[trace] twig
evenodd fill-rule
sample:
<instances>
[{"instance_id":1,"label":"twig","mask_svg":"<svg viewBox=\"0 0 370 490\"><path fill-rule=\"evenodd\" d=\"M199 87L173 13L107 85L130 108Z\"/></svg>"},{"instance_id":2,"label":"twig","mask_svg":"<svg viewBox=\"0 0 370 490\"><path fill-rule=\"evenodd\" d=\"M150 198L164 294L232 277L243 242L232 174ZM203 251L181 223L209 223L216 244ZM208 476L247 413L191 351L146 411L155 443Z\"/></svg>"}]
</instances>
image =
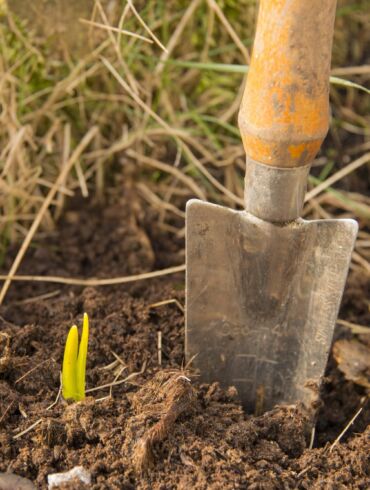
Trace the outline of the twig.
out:
<instances>
[{"instance_id":1,"label":"twig","mask_svg":"<svg viewBox=\"0 0 370 490\"><path fill-rule=\"evenodd\" d=\"M56 361L52 358L51 358L43 361L28 371L15 381L15 385L25 378L30 374L36 370L44 364L50 361Z\"/></svg>"},{"instance_id":2,"label":"twig","mask_svg":"<svg viewBox=\"0 0 370 490\"><path fill-rule=\"evenodd\" d=\"M233 28L225 16L223 12L215 0L207 0L209 5L215 12L219 19L234 42L241 52L248 65L250 62L250 56L247 48L243 44Z\"/></svg>"},{"instance_id":3,"label":"twig","mask_svg":"<svg viewBox=\"0 0 370 490\"><path fill-rule=\"evenodd\" d=\"M194 181L174 166L169 165L159 161L153 158L142 155L133 150L130 149L126 152L129 157L135 157L138 161L143 163L147 165L165 172L171 174L177 178L184 184L188 186L197 197L202 200L206 200L206 197L204 193Z\"/></svg>"},{"instance_id":4,"label":"twig","mask_svg":"<svg viewBox=\"0 0 370 490\"><path fill-rule=\"evenodd\" d=\"M370 65L362 65L360 66L353 66L336 68L331 70L331 74L337 76L359 75L365 74L369 74L370 72Z\"/></svg>"},{"instance_id":5,"label":"twig","mask_svg":"<svg viewBox=\"0 0 370 490\"><path fill-rule=\"evenodd\" d=\"M316 427L314 426L311 431L311 434L310 441L308 449L312 449L314 444L316 429Z\"/></svg>"},{"instance_id":6,"label":"twig","mask_svg":"<svg viewBox=\"0 0 370 490\"><path fill-rule=\"evenodd\" d=\"M33 125L37 127L38 123L45 114L47 114L61 97L72 90L80 80L85 80L88 72L94 68L94 65L88 70L83 71L98 55L106 49L110 42L110 40L106 40L98 46L95 50L90 53L84 58L78 62L76 66L71 70L67 77L59 81L54 87L48 98L39 109L25 117L24 120L28 117L33 120Z\"/></svg>"},{"instance_id":7,"label":"twig","mask_svg":"<svg viewBox=\"0 0 370 490\"><path fill-rule=\"evenodd\" d=\"M5 275L0 275L0 280L46 282L63 284L81 286L104 286L121 284L159 277L185 271L185 264L180 265L156 271L134 275L114 278L100 279L96 278L86 279L77 279L58 276L16 275L17 276Z\"/></svg>"},{"instance_id":8,"label":"twig","mask_svg":"<svg viewBox=\"0 0 370 490\"><path fill-rule=\"evenodd\" d=\"M162 366L162 332L160 331L158 331L157 343L158 359L158 365L161 366Z\"/></svg>"},{"instance_id":9,"label":"twig","mask_svg":"<svg viewBox=\"0 0 370 490\"><path fill-rule=\"evenodd\" d=\"M167 211L174 213L177 216L184 220L185 218L185 213L171 203L163 200L159 197L152 191L149 188L149 187L142 183L138 183L137 188L143 199L153 206L153 208L157 208L162 211L162 215Z\"/></svg>"},{"instance_id":10,"label":"twig","mask_svg":"<svg viewBox=\"0 0 370 490\"><path fill-rule=\"evenodd\" d=\"M115 67L111 64L109 60L102 56L101 55L101 59L103 63L117 81L126 91L139 106L164 128L171 133L171 126L167 123L133 91L126 82L117 71Z\"/></svg>"},{"instance_id":11,"label":"twig","mask_svg":"<svg viewBox=\"0 0 370 490\"><path fill-rule=\"evenodd\" d=\"M192 0L187 9L182 16L171 38L165 51L161 56L159 61L155 69L155 74L158 75L162 72L166 62L169 57L177 44L186 25L199 5L201 0Z\"/></svg>"},{"instance_id":12,"label":"twig","mask_svg":"<svg viewBox=\"0 0 370 490\"><path fill-rule=\"evenodd\" d=\"M240 206L244 207L244 199L240 198L228 189L222 184L214 177L210 173L198 159L194 155L188 146L183 142L180 143L185 153L191 161L206 178L211 182L214 187L220 191L232 201Z\"/></svg>"},{"instance_id":13,"label":"twig","mask_svg":"<svg viewBox=\"0 0 370 490\"><path fill-rule=\"evenodd\" d=\"M85 393L89 393L97 391L106 388L110 388L113 386L117 386L131 380L132 379L144 373L146 369L146 364L147 364L146 360L143 364L142 369L138 372L134 372L132 373L122 380L109 383L92 388L89 389L85 391Z\"/></svg>"},{"instance_id":14,"label":"twig","mask_svg":"<svg viewBox=\"0 0 370 490\"><path fill-rule=\"evenodd\" d=\"M14 441L15 440L21 437L26 434L32 430L38 425L42 422L43 419L41 418L39 419L26 429L18 434L14 436L13 437Z\"/></svg>"},{"instance_id":15,"label":"twig","mask_svg":"<svg viewBox=\"0 0 370 490\"><path fill-rule=\"evenodd\" d=\"M184 313L185 310L182 304L176 299L167 299L169 300L165 300L151 304L150 303L149 308L156 308L165 305L172 304L176 304L182 313Z\"/></svg>"},{"instance_id":16,"label":"twig","mask_svg":"<svg viewBox=\"0 0 370 490\"><path fill-rule=\"evenodd\" d=\"M106 370L111 370L115 368L119 365L123 366L126 368L127 368L126 364L124 362L115 352L111 350L111 352L115 358L115 360L107 365L99 368L98 369L103 371Z\"/></svg>"},{"instance_id":17,"label":"twig","mask_svg":"<svg viewBox=\"0 0 370 490\"><path fill-rule=\"evenodd\" d=\"M57 395L55 401L50 405L46 408L46 410L50 410L52 408L58 403L62 390L62 384L60 381L60 383Z\"/></svg>"},{"instance_id":18,"label":"twig","mask_svg":"<svg viewBox=\"0 0 370 490\"><path fill-rule=\"evenodd\" d=\"M121 366L119 371L115 377L113 381L113 383L115 383L121 375L122 373L126 368L126 366ZM113 384L112 384L109 391L109 397L112 398L113 394Z\"/></svg>"},{"instance_id":19,"label":"twig","mask_svg":"<svg viewBox=\"0 0 370 490\"><path fill-rule=\"evenodd\" d=\"M66 123L63 128L63 144L61 154L62 158L61 159L61 168L63 168L67 163L69 159L71 148L71 123ZM58 205L55 211L55 219L59 218L62 212L64 206L65 196L60 192L58 196L57 195ZM61 183L64 184L65 182Z\"/></svg>"},{"instance_id":20,"label":"twig","mask_svg":"<svg viewBox=\"0 0 370 490\"><path fill-rule=\"evenodd\" d=\"M357 334L365 334L369 335L370 333L370 328L363 325L356 324L345 320L338 319L336 323L345 327L351 329L352 333Z\"/></svg>"},{"instance_id":21,"label":"twig","mask_svg":"<svg viewBox=\"0 0 370 490\"><path fill-rule=\"evenodd\" d=\"M123 10L120 18L118 24L118 28L121 29L126 19L127 15L130 10L130 8L129 4L126 3L126 4ZM120 47L121 44L121 32L119 32L117 38L117 42Z\"/></svg>"},{"instance_id":22,"label":"twig","mask_svg":"<svg viewBox=\"0 0 370 490\"><path fill-rule=\"evenodd\" d=\"M47 299L49 299L56 296L60 294L61 290L57 289L48 293L43 294L17 301L13 302L12 301L12 305L17 305L28 304L41 301Z\"/></svg>"},{"instance_id":23,"label":"twig","mask_svg":"<svg viewBox=\"0 0 370 490\"><path fill-rule=\"evenodd\" d=\"M19 129L19 130L15 135L10 142L10 146L11 148L8 154L7 159L3 167L2 174L1 172L1 177L5 177L7 174L16 154L18 149L23 142L25 138L26 134L27 129L28 131L28 126L24 126Z\"/></svg>"},{"instance_id":24,"label":"twig","mask_svg":"<svg viewBox=\"0 0 370 490\"><path fill-rule=\"evenodd\" d=\"M126 368L127 368L127 366L121 358L113 351L111 351L111 352L116 359L120 364Z\"/></svg>"},{"instance_id":25,"label":"twig","mask_svg":"<svg viewBox=\"0 0 370 490\"><path fill-rule=\"evenodd\" d=\"M22 404L20 402L18 405L18 409L22 416L26 419L28 418L28 415L25 410Z\"/></svg>"},{"instance_id":26,"label":"twig","mask_svg":"<svg viewBox=\"0 0 370 490\"><path fill-rule=\"evenodd\" d=\"M354 251L353 250L352 256L354 261L361 265L364 268L368 275L370 275L370 265L368 261L361 256L358 252Z\"/></svg>"},{"instance_id":27,"label":"twig","mask_svg":"<svg viewBox=\"0 0 370 490\"><path fill-rule=\"evenodd\" d=\"M170 201L173 195L173 191L174 191L178 183L178 178L174 177L168 188L165 190L164 195L160 203L163 207L160 212L158 222L159 225L164 224L167 211L175 212L172 206L174 206ZM181 162L182 152L180 148L177 148L175 160L173 164L173 168L179 168L180 162ZM175 205L176 210L178 208Z\"/></svg>"},{"instance_id":28,"label":"twig","mask_svg":"<svg viewBox=\"0 0 370 490\"><path fill-rule=\"evenodd\" d=\"M306 202L312 198L316 196L325 190L333 184L360 167L366 163L370 161L370 153L366 153L366 154L359 158L340 170L310 191L306 194L305 201Z\"/></svg>"},{"instance_id":29,"label":"twig","mask_svg":"<svg viewBox=\"0 0 370 490\"><path fill-rule=\"evenodd\" d=\"M302 470L302 471L297 474L297 478L300 478L302 476L311 469L312 469L312 466L307 466L307 467Z\"/></svg>"},{"instance_id":30,"label":"twig","mask_svg":"<svg viewBox=\"0 0 370 490\"><path fill-rule=\"evenodd\" d=\"M85 199L89 196L88 189L83 171L81 167L80 161L78 160L75 164L75 168L82 195Z\"/></svg>"},{"instance_id":31,"label":"twig","mask_svg":"<svg viewBox=\"0 0 370 490\"><path fill-rule=\"evenodd\" d=\"M68 174L75 163L79 158L86 147L87 147L98 131L98 127L92 127L85 135L72 154L69 160L63 168L43 202L43 203L22 244L10 269L8 277L5 281L0 292L0 305L2 304L12 280L12 276L14 276L37 230L45 213L50 205L58 190L60 185Z\"/></svg>"},{"instance_id":32,"label":"twig","mask_svg":"<svg viewBox=\"0 0 370 490\"><path fill-rule=\"evenodd\" d=\"M129 36L139 39L148 43L153 43L153 41L152 40L148 38L133 32L108 25L99 23L97 22L86 19L81 18L80 17L79 22L86 24L103 29L104 30L108 30Z\"/></svg>"},{"instance_id":33,"label":"twig","mask_svg":"<svg viewBox=\"0 0 370 490\"><path fill-rule=\"evenodd\" d=\"M342 431L338 436L330 447L329 450L330 453L333 449L341 439L358 417L361 413L364 407L364 403L355 414Z\"/></svg>"},{"instance_id":34,"label":"twig","mask_svg":"<svg viewBox=\"0 0 370 490\"><path fill-rule=\"evenodd\" d=\"M115 50L119 61L122 66L123 70L125 73L131 87L136 94L139 91L137 82L130 70L124 58L123 58L119 44L119 42L110 30L108 30L108 35L109 39ZM109 26L110 25L106 14L102 5L101 4L100 0L95 0L95 4L98 10L105 25Z\"/></svg>"},{"instance_id":35,"label":"twig","mask_svg":"<svg viewBox=\"0 0 370 490\"><path fill-rule=\"evenodd\" d=\"M135 7L132 2L132 0L127 0L128 5L129 5L131 10L140 23L143 27L157 44L164 52L167 52L167 48L163 45L153 32L144 21L138 13Z\"/></svg>"},{"instance_id":36,"label":"twig","mask_svg":"<svg viewBox=\"0 0 370 490\"><path fill-rule=\"evenodd\" d=\"M15 400L12 400L5 410L0 419L0 424L1 424L5 417L8 412L13 404L14 404Z\"/></svg>"},{"instance_id":37,"label":"twig","mask_svg":"<svg viewBox=\"0 0 370 490\"><path fill-rule=\"evenodd\" d=\"M184 368L183 368L185 371L189 369L195 359L198 355L199 354L194 354L187 362Z\"/></svg>"}]
</instances>

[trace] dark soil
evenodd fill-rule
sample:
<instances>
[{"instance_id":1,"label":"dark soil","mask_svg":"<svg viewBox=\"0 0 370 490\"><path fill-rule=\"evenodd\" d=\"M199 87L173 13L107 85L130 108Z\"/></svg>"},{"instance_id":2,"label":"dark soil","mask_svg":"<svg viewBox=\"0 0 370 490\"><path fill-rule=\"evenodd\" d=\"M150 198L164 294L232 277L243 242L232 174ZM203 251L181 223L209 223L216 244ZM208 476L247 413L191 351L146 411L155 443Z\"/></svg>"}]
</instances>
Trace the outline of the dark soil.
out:
<instances>
[{"instance_id":1,"label":"dark soil","mask_svg":"<svg viewBox=\"0 0 370 490\"><path fill-rule=\"evenodd\" d=\"M38 283L13 283L0 313L0 471L9 471L32 480L39 488L47 488L46 475L81 465L92 473L92 489L237 489L365 489L370 487L369 448L369 412L364 410L339 443L331 451L331 444L357 411L365 394L364 389L344 379L331 358L323 390L323 405L319 414L314 448L309 450L305 415L300 407L282 406L257 418L243 413L232 388L225 392L216 385L199 385L196 378L183 368L184 315L175 303L154 307L150 305L163 300L175 299L184 304L184 276L178 275L113 287L87 288ZM182 263L184 259L182 241L153 228L155 217L150 209L144 209L133 193L127 189L120 201L113 197L104 209L87 202L77 202L65 215L57 230L34 243L22 265L20 273L27 274L61 275L69 277L117 277ZM126 382L91 392L85 401L74 405L61 401L53 405L60 385L60 368L67 331L74 322L80 326L84 310L90 315L91 329L87 373L87 389L128 378ZM369 313L365 298L369 279L358 273L350 275L341 313L341 318L369 325ZM157 333L162 332L162 366L158 366ZM63 488L85 488L81 482ZM36 421L36 426L22 435ZM338 335L349 335L339 330Z\"/></svg>"}]
</instances>

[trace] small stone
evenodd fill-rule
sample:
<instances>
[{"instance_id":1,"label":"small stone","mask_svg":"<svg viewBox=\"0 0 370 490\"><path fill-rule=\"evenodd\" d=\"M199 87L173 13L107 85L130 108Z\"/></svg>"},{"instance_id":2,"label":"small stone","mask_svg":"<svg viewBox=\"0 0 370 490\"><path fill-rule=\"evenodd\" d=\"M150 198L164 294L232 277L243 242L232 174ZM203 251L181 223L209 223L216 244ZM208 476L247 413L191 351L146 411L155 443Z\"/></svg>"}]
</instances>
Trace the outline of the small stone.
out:
<instances>
[{"instance_id":1,"label":"small stone","mask_svg":"<svg viewBox=\"0 0 370 490\"><path fill-rule=\"evenodd\" d=\"M27 479L12 473L0 473L0 490L36 490L36 488L31 481Z\"/></svg>"},{"instance_id":2,"label":"small stone","mask_svg":"<svg viewBox=\"0 0 370 490\"><path fill-rule=\"evenodd\" d=\"M91 484L91 474L81 466L77 466L72 469L68 471L63 473L59 473L51 474L47 476L48 484L48 489L56 488L61 485L74 479L79 479L83 483L87 484Z\"/></svg>"}]
</instances>

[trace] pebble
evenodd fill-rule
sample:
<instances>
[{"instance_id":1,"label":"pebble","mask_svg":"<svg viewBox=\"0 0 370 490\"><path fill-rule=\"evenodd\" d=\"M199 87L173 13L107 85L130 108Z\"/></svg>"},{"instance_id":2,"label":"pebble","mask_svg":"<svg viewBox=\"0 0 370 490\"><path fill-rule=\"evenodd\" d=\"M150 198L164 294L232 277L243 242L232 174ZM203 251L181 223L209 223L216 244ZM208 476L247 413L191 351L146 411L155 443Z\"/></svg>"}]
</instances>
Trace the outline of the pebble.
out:
<instances>
[{"instance_id":1,"label":"pebble","mask_svg":"<svg viewBox=\"0 0 370 490\"><path fill-rule=\"evenodd\" d=\"M56 488L61 485L74 479L78 479L82 482L86 484L91 484L91 474L81 466L77 466L66 472L51 474L47 476L48 484L48 489Z\"/></svg>"},{"instance_id":2,"label":"pebble","mask_svg":"<svg viewBox=\"0 0 370 490\"><path fill-rule=\"evenodd\" d=\"M12 473L0 473L0 490L36 490L36 488L31 481L27 479Z\"/></svg>"}]
</instances>

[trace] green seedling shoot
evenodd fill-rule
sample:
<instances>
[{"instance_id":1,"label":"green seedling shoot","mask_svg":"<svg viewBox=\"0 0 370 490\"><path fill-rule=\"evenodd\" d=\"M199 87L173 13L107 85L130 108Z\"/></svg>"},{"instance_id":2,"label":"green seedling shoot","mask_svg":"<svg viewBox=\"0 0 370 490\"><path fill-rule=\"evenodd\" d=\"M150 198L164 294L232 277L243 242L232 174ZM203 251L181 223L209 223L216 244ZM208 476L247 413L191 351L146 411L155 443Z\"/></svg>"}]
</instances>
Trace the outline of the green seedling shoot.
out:
<instances>
[{"instance_id":1,"label":"green seedling shoot","mask_svg":"<svg viewBox=\"0 0 370 490\"><path fill-rule=\"evenodd\" d=\"M81 340L80 345L78 342L78 329L76 325L72 326L68 334L65 346L62 371L62 393L65 400L70 400L79 401L85 399L85 383L86 365L88 345L89 329L89 322L87 313L84 313Z\"/></svg>"}]
</instances>

